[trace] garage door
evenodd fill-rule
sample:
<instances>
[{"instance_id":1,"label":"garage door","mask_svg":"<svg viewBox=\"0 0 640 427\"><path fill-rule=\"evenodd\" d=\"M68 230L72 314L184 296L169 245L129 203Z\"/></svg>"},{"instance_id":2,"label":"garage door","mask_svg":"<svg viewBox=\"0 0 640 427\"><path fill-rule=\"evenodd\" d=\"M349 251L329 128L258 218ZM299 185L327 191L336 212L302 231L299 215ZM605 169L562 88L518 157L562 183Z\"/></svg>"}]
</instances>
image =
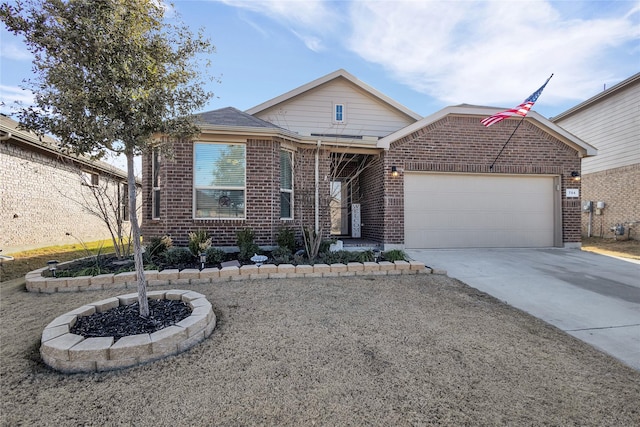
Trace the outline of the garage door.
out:
<instances>
[{"instance_id":1,"label":"garage door","mask_svg":"<svg viewBox=\"0 0 640 427\"><path fill-rule=\"evenodd\" d=\"M549 247L554 245L554 178L548 176L449 174L423 174L406 172L404 185L405 215L405 248L523 247Z\"/></svg>"}]
</instances>

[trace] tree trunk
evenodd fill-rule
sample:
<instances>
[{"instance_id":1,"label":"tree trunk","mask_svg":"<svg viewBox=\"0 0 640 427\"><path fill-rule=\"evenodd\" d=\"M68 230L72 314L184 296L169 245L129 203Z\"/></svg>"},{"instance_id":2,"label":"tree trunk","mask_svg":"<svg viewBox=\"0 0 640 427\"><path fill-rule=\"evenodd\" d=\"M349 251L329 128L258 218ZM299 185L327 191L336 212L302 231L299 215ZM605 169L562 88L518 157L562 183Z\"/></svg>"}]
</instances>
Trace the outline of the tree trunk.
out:
<instances>
[{"instance_id":1,"label":"tree trunk","mask_svg":"<svg viewBox=\"0 0 640 427\"><path fill-rule=\"evenodd\" d=\"M138 299L140 310L140 315L145 318L149 316L149 309L146 288L146 280L144 270L144 266L142 254L140 229L137 218L136 201L136 187L134 171L134 162L132 150L126 150L127 167L129 211L130 223L134 249L134 259L135 263L138 292Z\"/></svg>"}]
</instances>

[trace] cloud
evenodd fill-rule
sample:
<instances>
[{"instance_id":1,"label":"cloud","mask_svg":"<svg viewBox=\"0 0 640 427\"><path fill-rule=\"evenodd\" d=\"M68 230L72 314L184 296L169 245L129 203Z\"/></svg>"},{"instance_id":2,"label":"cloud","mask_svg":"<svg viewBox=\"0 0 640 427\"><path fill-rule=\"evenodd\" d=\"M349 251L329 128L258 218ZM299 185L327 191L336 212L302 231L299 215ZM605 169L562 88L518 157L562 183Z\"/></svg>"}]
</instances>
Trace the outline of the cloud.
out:
<instances>
[{"instance_id":1,"label":"cloud","mask_svg":"<svg viewBox=\"0 0 640 427\"><path fill-rule=\"evenodd\" d=\"M7 32L2 32L2 43L0 51L0 57L4 60L31 61L33 56L26 48L26 46L22 43L9 42L8 39L15 37Z\"/></svg>"},{"instance_id":2,"label":"cloud","mask_svg":"<svg viewBox=\"0 0 640 427\"><path fill-rule=\"evenodd\" d=\"M0 113L9 115L17 111L19 105L15 103L17 102L25 106L34 105L34 98L32 92L28 90L23 90L22 88L14 86L0 85Z\"/></svg>"},{"instance_id":3,"label":"cloud","mask_svg":"<svg viewBox=\"0 0 640 427\"><path fill-rule=\"evenodd\" d=\"M343 20L343 15L335 2L331 4L321 0L257 0L253 1L241 0L219 0L224 4L253 12L257 14L264 15L277 22L286 28L304 43L307 48L313 51L318 52L326 49L324 42L328 34L332 34L333 30L338 27ZM255 22L250 23L257 29Z\"/></svg>"},{"instance_id":4,"label":"cloud","mask_svg":"<svg viewBox=\"0 0 640 427\"><path fill-rule=\"evenodd\" d=\"M586 19L565 16L550 3L542 1L528 2L453 2L355 2L351 4L350 17L352 31L348 48L366 60L383 66L398 80L421 92L448 103L475 103L485 105L507 105L521 101L540 86L551 73L556 73L545 94L549 102L583 99L587 93L594 93L594 82L619 81L633 74L633 63L624 52L628 45L637 46L640 30L637 24L637 13L626 12L617 17ZM625 60L627 68L618 75Z\"/></svg>"}]
</instances>

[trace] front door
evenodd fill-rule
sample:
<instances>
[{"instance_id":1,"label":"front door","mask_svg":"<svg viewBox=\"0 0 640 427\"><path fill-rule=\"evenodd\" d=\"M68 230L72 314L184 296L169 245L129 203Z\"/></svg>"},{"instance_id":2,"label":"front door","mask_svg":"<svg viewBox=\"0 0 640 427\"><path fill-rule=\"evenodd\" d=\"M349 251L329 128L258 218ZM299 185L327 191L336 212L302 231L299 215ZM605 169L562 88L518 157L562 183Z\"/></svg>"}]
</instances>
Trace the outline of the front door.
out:
<instances>
[{"instance_id":1,"label":"front door","mask_svg":"<svg viewBox=\"0 0 640 427\"><path fill-rule=\"evenodd\" d=\"M341 181L331 181L331 188L330 212L331 220L331 235L338 236L349 236L349 197L348 186L343 184Z\"/></svg>"}]
</instances>

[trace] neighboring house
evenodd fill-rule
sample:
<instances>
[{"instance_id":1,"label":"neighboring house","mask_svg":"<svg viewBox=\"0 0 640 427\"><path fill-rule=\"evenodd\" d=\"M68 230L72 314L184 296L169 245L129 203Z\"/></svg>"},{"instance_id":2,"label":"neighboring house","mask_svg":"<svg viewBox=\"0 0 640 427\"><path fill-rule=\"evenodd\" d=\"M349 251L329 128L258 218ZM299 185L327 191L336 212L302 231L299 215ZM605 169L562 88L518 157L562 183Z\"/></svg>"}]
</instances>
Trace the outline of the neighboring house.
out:
<instances>
[{"instance_id":1,"label":"neighboring house","mask_svg":"<svg viewBox=\"0 0 640 427\"><path fill-rule=\"evenodd\" d=\"M632 237L638 238L640 231L640 73L638 73L551 119L555 123L597 148L598 156L591 158L584 158L582 162L582 201L591 202L591 212L586 206L582 215L582 235L592 235L611 238L614 234L612 228L619 224L623 225L628 232L629 225L634 223ZM604 208L598 209L598 202L604 202Z\"/></svg>"},{"instance_id":2,"label":"neighboring house","mask_svg":"<svg viewBox=\"0 0 640 427\"><path fill-rule=\"evenodd\" d=\"M79 244L78 240L87 242L111 238L104 221L88 211L97 207L91 190L104 189L115 204L115 209L128 222L128 210L125 201L126 187L126 173L104 162L91 160L87 158L64 154L59 150L57 140L47 136L42 137L19 128L17 122L4 115L0 115L0 247L5 254L22 250L62 244ZM126 221L125 226L128 236L128 226Z\"/></svg>"},{"instance_id":3,"label":"neighboring house","mask_svg":"<svg viewBox=\"0 0 640 427\"><path fill-rule=\"evenodd\" d=\"M179 244L186 244L188 231L208 230L215 246L235 245L237 230L253 228L259 245L273 245L281 227L286 226L299 230L301 224L320 231L325 237L362 238L385 248L518 247L580 246L580 199L572 196L581 185L571 177L580 171L580 158L596 154L595 149L535 112L530 112L491 171L490 166L517 124L513 118L486 129L479 121L500 109L465 105L447 107L425 119L342 70L332 73L243 112L229 107L200 114L201 134L195 141L174 143L171 157L156 153L143 158L143 213L142 228L144 237L169 235Z\"/></svg>"}]
</instances>

